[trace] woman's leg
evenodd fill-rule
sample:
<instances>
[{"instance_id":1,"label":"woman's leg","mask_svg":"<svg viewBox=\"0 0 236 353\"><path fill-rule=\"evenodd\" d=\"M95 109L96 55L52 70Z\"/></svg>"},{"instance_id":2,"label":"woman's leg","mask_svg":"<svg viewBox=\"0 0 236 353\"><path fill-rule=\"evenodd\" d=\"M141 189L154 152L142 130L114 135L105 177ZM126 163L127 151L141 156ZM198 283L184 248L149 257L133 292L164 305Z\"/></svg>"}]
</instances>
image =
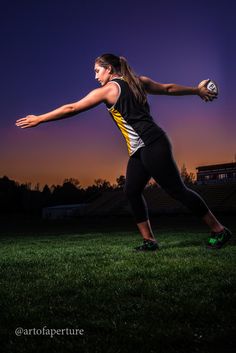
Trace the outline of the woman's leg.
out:
<instances>
[{"instance_id":1,"label":"woman's leg","mask_svg":"<svg viewBox=\"0 0 236 353\"><path fill-rule=\"evenodd\" d=\"M217 233L217 232L221 232L224 228L224 226L219 222L211 211L209 210L205 216L203 216L203 221L208 225L212 232Z\"/></svg>"},{"instance_id":2,"label":"woman's leg","mask_svg":"<svg viewBox=\"0 0 236 353\"><path fill-rule=\"evenodd\" d=\"M151 226L149 219L147 219L147 220L143 222L137 223L138 228L144 240L156 241Z\"/></svg>"},{"instance_id":3,"label":"woman's leg","mask_svg":"<svg viewBox=\"0 0 236 353\"><path fill-rule=\"evenodd\" d=\"M134 155L130 157L127 168L126 176L125 193L128 199L136 222L139 230L144 240L148 240L155 241L154 235L150 225L147 206L143 194L143 190L150 178L149 174L144 167L140 159L140 151L137 151Z\"/></svg>"},{"instance_id":4,"label":"woman's leg","mask_svg":"<svg viewBox=\"0 0 236 353\"><path fill-rule=\"evenodd\" d=\"M146 169L154 179L170 196L179 201L195 214L203 219L213 232L223 231L224 228L211 212L202 198L194 191L186 187L182 180L172 154L171 144L165 134L163 136L152 144L141 149L141 159Z\"/></svg>"}]
</instances>

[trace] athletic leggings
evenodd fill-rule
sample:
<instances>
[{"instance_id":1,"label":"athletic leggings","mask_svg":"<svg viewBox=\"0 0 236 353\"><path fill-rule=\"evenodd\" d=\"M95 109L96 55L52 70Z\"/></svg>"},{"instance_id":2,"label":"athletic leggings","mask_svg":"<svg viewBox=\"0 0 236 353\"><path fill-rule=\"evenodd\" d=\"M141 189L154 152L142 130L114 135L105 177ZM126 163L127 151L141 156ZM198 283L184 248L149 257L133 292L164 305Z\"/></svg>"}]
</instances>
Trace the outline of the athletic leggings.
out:
<instances>
[{"instance_id":1,"label":"athletic leggings","mask_svg":"<svg viewBox=\"0 0 236 353\"><path fill-rule=\"evenodd\" d=\"M127 168L125 192L131 206L136 222L139 223L148 220L148 212L146 203L142 193L145 186L151 177L173 198L179 201L197 216L203 217L209 210L202 198L194 191L186 187L182 180L172 154L172 149L170 141L164 133L160 138L149 145L141 148L130 157Z\"/></svg>"}]
</instances>

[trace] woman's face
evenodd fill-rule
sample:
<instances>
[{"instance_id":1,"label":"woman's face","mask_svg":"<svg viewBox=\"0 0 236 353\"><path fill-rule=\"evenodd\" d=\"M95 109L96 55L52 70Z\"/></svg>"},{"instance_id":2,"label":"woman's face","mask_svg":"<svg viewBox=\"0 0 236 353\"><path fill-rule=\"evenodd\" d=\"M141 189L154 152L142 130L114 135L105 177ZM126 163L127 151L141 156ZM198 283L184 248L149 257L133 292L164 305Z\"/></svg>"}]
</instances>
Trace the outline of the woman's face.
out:
<instances>
[{"instance_id":1,"label":"woman's face","mask_svg":"<svg viewBox=\"0 0 236 353\"><path fill-rule=\"evenodd\" d=\"M97 63L96 62L94 67L95 75L95 79L103 86L110 80L111 74L111 68L105 68L101 66Z\"/></svg>"}]
</instances>

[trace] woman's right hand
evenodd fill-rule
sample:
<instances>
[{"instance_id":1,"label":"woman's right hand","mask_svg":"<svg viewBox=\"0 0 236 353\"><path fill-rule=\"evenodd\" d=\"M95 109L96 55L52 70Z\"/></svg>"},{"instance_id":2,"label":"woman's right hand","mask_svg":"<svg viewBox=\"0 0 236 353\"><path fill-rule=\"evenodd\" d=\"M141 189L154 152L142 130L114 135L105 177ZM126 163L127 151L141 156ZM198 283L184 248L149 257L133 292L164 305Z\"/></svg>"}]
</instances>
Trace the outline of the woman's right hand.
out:
<instances>
[{"instance_id":1,"label":"woman's right hand","mask_svg":"<svg viewBox=\"0 0 236 353\"><path fill-rule=\"evenodd\" d=\"M16 121L15 125L23 129L25 128L29 128L37 126L40 122L40 120L39 116L33 115L28 115L27 117L21 118Z\"/></svg>"},{"instance_id":2,"label":"woman's right hand","mask_svg":"<svg viewBox=\"0 0 236 353\"><path fill-rule=\"evenodd\" d=\"M217 98L217 93L211 92L211 91L207 89L206 85L209 80L209 79L201 81L198 85L198 94L203 100L207 102Z\"/></svg>"}]
</instances>

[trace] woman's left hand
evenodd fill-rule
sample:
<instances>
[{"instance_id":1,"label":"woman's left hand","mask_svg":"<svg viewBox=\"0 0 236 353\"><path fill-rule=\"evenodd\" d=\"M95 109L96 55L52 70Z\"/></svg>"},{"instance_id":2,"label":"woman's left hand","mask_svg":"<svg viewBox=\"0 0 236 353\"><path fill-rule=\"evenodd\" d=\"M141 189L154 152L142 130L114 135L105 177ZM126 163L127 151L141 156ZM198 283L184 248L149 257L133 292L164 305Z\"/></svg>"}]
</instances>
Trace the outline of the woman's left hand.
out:
<instances>
[{"instance_id":1,"label":"woman's left hand","mask_svg":"<svg viewBox=\"0 0 236 353\"><path fill-rule=\"evenodd\" d=\"M40 122L40 118L37 116L33 115L29 115L24 118L18 119L15 124L17 126L21 128L28 128L37 126Z\"/></svg>"},{"instance_id":2,"label":"woman's left hand","mask_svg":"<svg viewBox=\"0 0 236 353\"><path fill-rule=\"evenodd\" d=\"M205 102L212 101L217 98L217 93L212 92L207 89L206 84L209 80L202 80L198 85L198 94Z\"/></svg>"}]
</instances>

